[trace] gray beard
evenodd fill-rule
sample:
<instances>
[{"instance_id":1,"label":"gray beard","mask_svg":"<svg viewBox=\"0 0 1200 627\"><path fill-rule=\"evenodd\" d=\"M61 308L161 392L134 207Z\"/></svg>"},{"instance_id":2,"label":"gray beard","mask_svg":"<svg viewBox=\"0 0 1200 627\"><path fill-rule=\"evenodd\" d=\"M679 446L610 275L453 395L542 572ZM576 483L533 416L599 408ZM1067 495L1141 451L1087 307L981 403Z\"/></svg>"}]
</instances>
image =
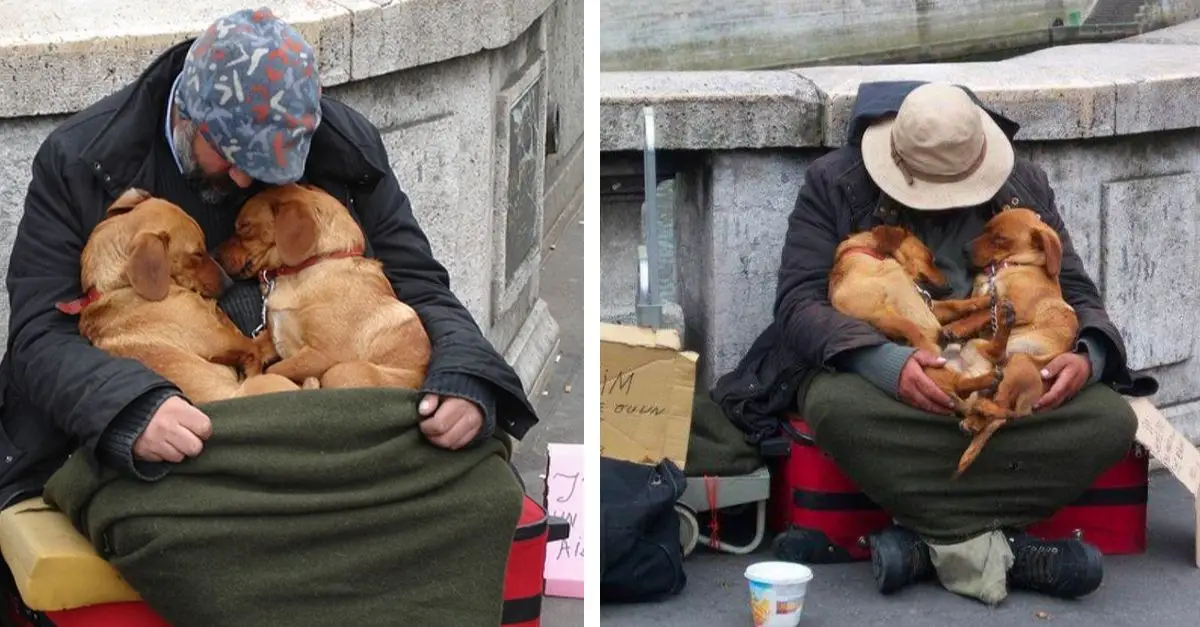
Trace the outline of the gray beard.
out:
<instances>
[{"instance_id":1,"label":"gray beard","mask_svg":"<svg viewBox=\"0 0 1200 627\"><path fill-rule=\"evenodd\" d=\"M200 167L195 158L193 147L197 132L194 124L186 120L179 120L173 126L174 151L182 168L182 172L187 183L206 205L220 205L228 199L237 186L226 173L213 176L207 175Z\"/></svg>"}]
</instances>

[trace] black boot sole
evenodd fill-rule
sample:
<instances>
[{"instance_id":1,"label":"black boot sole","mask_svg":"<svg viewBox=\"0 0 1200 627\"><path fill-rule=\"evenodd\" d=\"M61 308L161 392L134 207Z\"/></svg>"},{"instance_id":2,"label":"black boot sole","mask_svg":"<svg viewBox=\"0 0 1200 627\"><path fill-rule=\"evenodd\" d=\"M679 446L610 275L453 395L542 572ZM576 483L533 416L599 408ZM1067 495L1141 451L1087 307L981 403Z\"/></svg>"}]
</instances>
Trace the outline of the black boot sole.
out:
<instances>
[{"instance_id":1,"label":"black boot sole","mask_svg":"<svg viewBox=\"0 0 1200 627\"><path fill-rule=\"evenodd\" d=\"M872 534L869 539L873 577L878 591L882 594L889 595L915 582L910 569L905 568L906 554L905 548L891 537L878 534Z\"/></svg>"},{"instance_id":2,"label":"black boot sole","mask_svg":"<svg viewBox=\"0 0 1200 627\"><path fill-rule=\"evenodd\" d=\"M1084 576L1072 581L1073 585L1060 589L1045 590L1044 592L1066 599L1071 599L1085 596L1097 590L1103 582L1103 557L1099 549L1089 544L1083 544L1085 552Z\"/></svg>"}]
</instances>

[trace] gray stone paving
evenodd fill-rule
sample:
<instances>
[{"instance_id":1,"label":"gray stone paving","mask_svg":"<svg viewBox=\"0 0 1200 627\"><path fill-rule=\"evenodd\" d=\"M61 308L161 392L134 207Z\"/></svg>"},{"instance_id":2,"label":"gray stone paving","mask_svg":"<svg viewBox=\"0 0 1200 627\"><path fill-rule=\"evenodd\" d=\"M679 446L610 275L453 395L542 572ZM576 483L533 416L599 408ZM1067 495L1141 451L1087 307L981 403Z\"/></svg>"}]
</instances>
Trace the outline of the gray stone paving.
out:
<instances>
[{"instance_id":1,"label":"gray stone paving","mask_svg":"<svg viewBox=\"0 0 1200 627\"><path fill-rule=\"evenodd\" d=\"M1088 597L1070 602L1014 591L1004 603L994 609L943 590L937 583L927 583L884 597L874 590L869 563L817 566L801 626L853 626L924 627L944 625L958 627L1004 627L1020 625L1051 625L1055 627L1191 627L1200 623L1200 570L1192 563L1194 516L1190 494L1169 475L1155 474L1151 482L1149 514L1150 546L1144 555L1111 557L1105 560L1105 580L1100 589ZM678 597L663 603L634 606L601 606L602 624L624 627L697 627L718 626L749 627L748 596L742 573L750 563L771 558L768 548L750 556L740 557L698 551L685 562L689 585ZM1038 612L1047 612L1048 618L1039 618Z\"/></svg>"}]
</instances>

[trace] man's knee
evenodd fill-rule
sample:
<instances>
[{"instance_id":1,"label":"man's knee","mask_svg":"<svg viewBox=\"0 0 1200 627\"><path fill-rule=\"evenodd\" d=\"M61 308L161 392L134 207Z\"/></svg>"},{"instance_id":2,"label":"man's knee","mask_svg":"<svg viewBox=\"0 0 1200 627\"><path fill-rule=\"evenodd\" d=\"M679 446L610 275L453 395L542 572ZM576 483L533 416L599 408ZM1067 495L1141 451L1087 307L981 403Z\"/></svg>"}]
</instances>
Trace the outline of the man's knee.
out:
<instances>
[{"instance_id":1,"label":"man's knee","mask_svg":"<svg viewBox=\"0 0 1200 627\"><path fill-rule=\"evenodd\" d=\"M1078 410L1080 415L1075 419L1087 421L1089 427L1087 431L1090 442L1088 446L1096 456L1115 463L1125 456L1134 442L1138 423L1136 415L1129 403L1119 394L1106 386L1095 383L1062 407L1067 410Z\"/></svg>"}]
</instances>

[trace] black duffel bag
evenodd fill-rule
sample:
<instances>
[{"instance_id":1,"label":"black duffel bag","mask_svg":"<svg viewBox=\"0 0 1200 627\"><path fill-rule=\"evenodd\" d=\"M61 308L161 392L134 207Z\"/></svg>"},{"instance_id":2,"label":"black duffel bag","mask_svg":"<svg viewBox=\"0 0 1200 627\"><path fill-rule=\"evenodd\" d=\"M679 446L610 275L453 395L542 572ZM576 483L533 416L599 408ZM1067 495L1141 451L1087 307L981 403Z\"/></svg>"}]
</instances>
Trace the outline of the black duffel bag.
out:
<instances>
[{"instance_id":1,"label":"black duffel bag","mask_svg":"<svg viewBox=\"0 0 1200 627\"><path fill-rule=\"evenodd\" d=\"M636 602L660 600L679 593L686 584L680 535L680 522L674 507L686 488L687 480L682 471L670 460L664 459L655 467L601 457L601 601L606 602Z\"/></svg>"}]
</instances>

